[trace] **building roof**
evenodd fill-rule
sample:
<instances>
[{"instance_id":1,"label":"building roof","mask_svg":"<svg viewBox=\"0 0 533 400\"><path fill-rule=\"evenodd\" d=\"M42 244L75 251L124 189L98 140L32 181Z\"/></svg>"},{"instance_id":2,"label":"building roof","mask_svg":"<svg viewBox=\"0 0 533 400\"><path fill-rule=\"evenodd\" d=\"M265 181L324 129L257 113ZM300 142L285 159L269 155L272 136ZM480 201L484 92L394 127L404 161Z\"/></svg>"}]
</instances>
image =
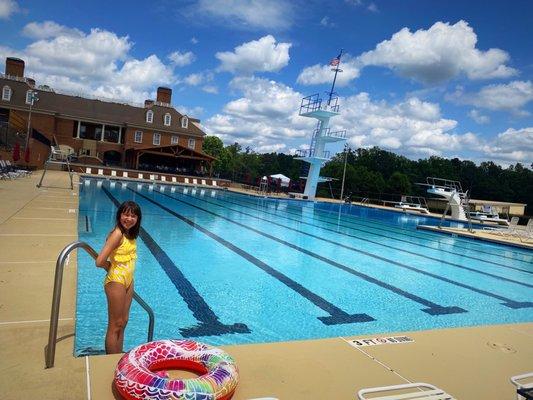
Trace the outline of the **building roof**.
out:
<instances>
[{"instance_id":1,"label":"building roof","mask_svg":"<svg viewBox=\"0 0 533 400\"><path fill-rule=\"evenodd\" d=\"M180 134L186 134L194 136L205 136L204 132L198 126L200 120L186 116L189 120L187 129L181 128L181 114L171 106L165 106L155 103L147 107L140 107L118 102L92 99L79 96L67 95L37 88L33 88L38 94L39 99L32 108L33 112L49 114L69 119L78 119L90 122L95 122L123 126L127 125L142 129ZM12 90L12 96L10 101L2 101L0 96L0 106L28 111L29 105L25 102L27 90L31 88L23 78L11 79L5 76L0 76L0 88L8 85ZM146 114L147 110L153 110L153 123L146 123ZM164 117L167 113L171 115L171 126L164 126Z\"/></svg>"}]
</instances>

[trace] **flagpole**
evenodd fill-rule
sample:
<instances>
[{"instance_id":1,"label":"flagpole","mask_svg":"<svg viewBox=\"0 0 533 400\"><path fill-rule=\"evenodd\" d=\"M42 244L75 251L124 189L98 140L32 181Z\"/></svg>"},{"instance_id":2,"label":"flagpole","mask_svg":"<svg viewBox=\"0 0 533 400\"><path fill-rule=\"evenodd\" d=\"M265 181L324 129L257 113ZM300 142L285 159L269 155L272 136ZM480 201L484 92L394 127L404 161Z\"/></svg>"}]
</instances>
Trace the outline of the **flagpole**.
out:
<instances>
[{"instance_id":1,"label":"flagpole","mask_svg":"<svg viewBox=\"0 0 533 400\"><path fill-rule=\"evenodd\" d=\"M345 183L345 179L347 160L347 149L348 147L346 143L344 149L345 155L344 166L342 182L341 189L340 199L342 202L343 198L344 188Z\"/></svg>"},{"instance_id":2,"label":"flagpole","mask_svg":"<svg viewBox=\"0 0 533 400\"><path fill-rule=\"evenodd\" d=\"M342 48L337 58L338 60L338 64L336 65L334 79L333 81L331 90L329 94L329 97L327 105L329 106L334 92L334 88L336 81L337 75L340 70L339 68L340 62L341 57L343 53L343 49Z\"/></svg>"}]
</instances>

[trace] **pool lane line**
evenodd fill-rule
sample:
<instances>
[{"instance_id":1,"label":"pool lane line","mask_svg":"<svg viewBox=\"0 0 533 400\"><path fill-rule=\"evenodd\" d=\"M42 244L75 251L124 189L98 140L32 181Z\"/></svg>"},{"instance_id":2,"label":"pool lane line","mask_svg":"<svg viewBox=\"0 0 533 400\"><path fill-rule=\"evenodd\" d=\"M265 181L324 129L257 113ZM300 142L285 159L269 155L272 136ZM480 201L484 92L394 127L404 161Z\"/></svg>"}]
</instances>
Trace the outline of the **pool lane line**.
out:
<instances>
[{"instance_id":1,"label":"pool lane line","mask_svg":"<svg viewBox=\"0 0 533 400\"><path fill-rule=\"evenodd\" d=\"M477 257L462 254L458 254L450 250L439 249L426 244L416 243L416 245L430 249L435 251L439 251L474 260L480 261L489 264L495 265L499 267L511 269L530 274L533 274L533 272L503 264ZM363 229L322 220L319 221L323 223L337 227L341 227L369 234L387 239L394 240L412 245L413 243L408 240L380 234L375 232ZM274 211L275 212L266 211L262 208L255 206L255 210L268 214L283 218L320 229L327 229L318 225L295 218L292 218ZM250 208L245 205L232 201L224 199L217 199L217 200L243 207ZM453 245L448 244L437 241L438 245L453 246ZM365 225L363 225L364 228L379 229ZM413 237L420 239L429 240L416 236ZM469 251L478 252L480 251L472 249ZM526 262L528 261L515 260L515 261ZM413 235L405 235L409 237ZM395 234L400 235L400 232ZM494 256L494 254L490 253L489 254ZM345 234L337 231L338 233ZM290 213L296 215L298 214Z\"/></svg>"},{"instance_id":2,"label":"pool lane line","mask_svg":"<svg viewBox=\"0 0 533 400\"><path fill-rule=\"evenodd\" d=\"M352 230L373 235L375 236L410 244L410 245L428 248L434 251L448 253L453 255L471 259L498 266L498 267L515 270L533 275L533 272L519 268L510 266L481 258L467 255L454 253L453 251L436 248L425 244L417 243L407 240L384 235L363 229L341 225L326 221L320 221L326 224L332 225L337 227L341 226ZM292 218L277 212L272 212L256 207L252 207L224 199L217 198L218 201L224 202L237 205L237 206L247 208L278 217L282 217L285 219L290 220L316 228L330 230L321 226L295 218ZM339 234L351 237L358 237L347 233L333 230L335 232ZM372 228L376 230L380 228Z\"/></svg>"},{"instance_id":3,"label":"pool lane line","mask_svg":"<svg viewBox=\"0 0 533 400\"><path fill-rule=\"evenodd\" d=\"M216 336L229 333L250 333L249 328L243 323L236 323L232 325L222 324L216 315L190 282L165 252L161 248L147 231L141 227L139 233L141 238L176 288L195 318L200 323L196 326L185 328L178 328L183 337L208 336ZM102 190L117 208L121 205L116 198L102 185Z\"/></svg>"},{"instance_id":4,"label":"pool lane line","mask_svg":"<svg viewBox=\"0 0 533 400\"><path fill-rule=\"evenodd\" d=\"M450 246L491 255L495 257L510 259L514 261L527 262L527 261L509 257L499 254L486 251L473 249L455 244L449 244L444 241L430 239L426 236L431 236L438 239L433 232L426 232L432 235L427 235L423 234L419 235L414 234L410 229L394 226L374 218L366 217L366 219L371 220L375 223L388 228L407 232L410 233L404 235L422 240L436 242ZM352 225L334 224L352 229L352 226L366 227L374 229L380 229L367 224L361 217L354 214L346 213L341 213L341 215L350 216L354 217L358 221L352 221L346 220L344 221ZM286 213L301 216L310 217L308 213L303 212L306 210L311 212L311 209L304 207L300 207L296 205L291 200L286 201L287 206L294 210L296 212L292 212L286 209ZM260 205L254 200L246 198L241 200L259 207L263 207L266 205ZM317 208L313 208L312 211L316 211L327 214L331 214L331 212ZM513 251L514 254L526 256L523 253ZM316 219L319 221L329 223L329 221L322 219ZM331 215L327 215L328 218L335 218ZM461 240L462 244L467 241ZM266 200L276 200L270 198ZM298 210L302 210L301 214ZM477 245L477 243L473 243L472 244ZM270 204L274 204L271 201Z\"/></svg>"},{"instance_id":5,"label":"pool lane line","mask_svg":"<svg viewBox=\"0 0 533 400\"><path fill-rule=\"evenodd\" d=\"M351 228L354 226L365 227L373 229L380 229L368 224L366 220L370 220L379 225L392 229L406 232L405 236L411 237L416 239L434 242L441 244L445 244L449 246L490 255L496 257L527 263L528 261L519 258L515 258L500 254L478 249L474 249L460 245L456 243L450 244L440 238L436 237L434 232L414 232L408 228L404 228L392 225L375 218L365 217L365 222L362 217L354 214L340 212L342 215L354 217L352 221L346 219L343 221L351 225L335 223L335 225ZM330 211L323 210L319 208L315 208L311 209L306 207L300 207L294 204L295 203L287 200L287 206L296 212L286 211L287 213L303 217L310 217L322 222L332 223L323 219L319 216L310 216L308 211L316 211L327 214L327 218L335 219ZM241 201L247 201L247 204L253 204L262 208L269 205L260 205L258 202L251 199L244 199ZM472 241L467 241L460 238L460 243L469 243L477 247L481 245ZM521 252L517 252L512 250L508 250L519 256L528 256ZM433 239L429 238L430 235Z\"/></svg>"},{"instance_id":6,"label":"pool lane line","mask_svg":"<svg viewBox=\"0 0 533 400\"><path fill-rule=\"evenodd\" d=\"M273 240L286 246L324 262L350 274L354 275L366 281L374 284L391 291L396 294L428 307L420 310L431 315L435 315L459 313L468 312L458 306L442 306L421 297L379 280L335 261L322 256L318 254L283 240L261 231L255 229L210 211L167 195L163 193L158 193L160 194L189 205L239 226L254 232L269 239ZM138 192L136 193L148 199L153 203L166 210L180 216L180 218L186 218ZM224 239L219 238L227 243Z\"/></svg>"},{"instance_id":7,"label":"pool lane line","mask_svg":"<svg viewBox=\"0 0 533 400\"><path fill-rule=\"evenodd\" d=\"M477 250L466 246L460 246L456 243L450 245L460 248L475 251L479 251L486 254L515 261L526 262L530 262L521 258L526 257L532 257L524 251L517 250L514 248L509 248L505 243L484 243L492 248L496 252ZM411 233L410 237L417 237L424 238L425 235L418 236L414 235L420 231L400 226L390 225L376 218L366 217L365 221L361 220L362 217L358 215L345 212L332 210L327 210L320 208L315 208L313 209L326 215L323 216L334 220L339 213L342 215L349 217L355 217L351 220L346 220L347 222L356 223L357 219L362 225L366 224L366 220L375 222L377 224L398 230ZM484 246L480 243L463 237L458 237L455 241L463 244L467 244L478 248ZM514 254L516 256L508 256L504 254L498 254L498 247L506 247L506 251ZM435 232L427 231L428 235L437 239ZM482 227L482 224L472 223L478 227ZM465 226L469 221L462 221ZM382 210L386 212L394 212L387 210ZM455 223L457 221L448 221L451 223ZM424 218L422 214L420 216Z\"/></svg>"},{"instance_id":8,"label":"pool lane line","mask_svg":"<svg viewBox=\"0 0 533 400\"><path fill-rule=\"evenodd\" d=\"M519 302L478 288L424 271L414 267L370 253L361 250L353 249L355 251L360 253L386 262L407 269L438 279L456 286L462 287L478 293L504 301L503 305L513 309L533 307L533 302ZM341 266L352 272L356 272L348 267L315 253L256 229L211 211L179 199L175 198L164 193L158 192L160 194L198 209L223 219L278 242L319 259L337 267ZM451 308L461 308L452 306ZM437 307L443 307L439 305ZM462 312L466 312L464 309ZM380 283L385 283L380 281Z\"/></svg>"},{"instance_id":9,"label":"pool lane line","mask_svg":"<svg viewBox=\"0 0 533 400\"><path fill-rule=\"evenodd\" d=\"M320 228L327 231L346 236L352 237L359 241L372 243L384 247L427 259L482 275L505 281L527 287L533 288L533 285L497 275L475 269L439 259L434 257L428 256L407 250L384 244L368 239L361 238L354 235L342 234L332 229L324 228ZM374 256L374 253L368 253L348 245L347 245L318 236L274 221L241 211L234 209L224 205L218 204L208 200L187 194L181 194L184 196L190 197L200 201L233 211L250 217L264 221L298 233L348 249L352 251Z\"/></svg>"},{"instance_id":10,"label":"pool lane line","mask_svg":"<svg viewBox=\"0 0 533 400\"><path fill-rule=\"evenodd\" d=\"M349 314L298 283L257 258L196 223L189 219L135 190L128 188L128 189L172 215L208 236L262 270L282 283L330 315L326 317L317 317L320 321L326 325L333 325L351 323L357 323L375 321L374 318L366 314Z\"/></svg>"}]
</instances>

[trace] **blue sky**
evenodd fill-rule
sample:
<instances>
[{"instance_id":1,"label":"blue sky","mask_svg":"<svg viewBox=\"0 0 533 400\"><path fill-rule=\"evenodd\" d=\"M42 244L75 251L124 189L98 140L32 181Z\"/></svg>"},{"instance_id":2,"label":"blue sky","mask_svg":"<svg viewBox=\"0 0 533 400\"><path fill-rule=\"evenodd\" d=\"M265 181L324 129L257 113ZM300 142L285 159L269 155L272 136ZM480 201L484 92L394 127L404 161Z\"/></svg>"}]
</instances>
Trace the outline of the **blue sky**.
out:
<instances>
[{"instance_id":1,"label":"blue sky","mask_svg":"<svg viewBox=\"0 0 533 400\"><path fill-rule=\"evenodd\" d=\"M533 2L524 0L504 1L341 0L323 1L277 0L111 1L101 2L0 0L0 57L15 56L25 59L27 75L64 93L84 94L139 103L154 97L157 86L170 86L173 90L172 104L182 112L200 119L206 132L220 137L227 144L236 141L259 152L276 151L289 153L308 146L314 122L298 115L300 99L306 95L328 92L333 76L327 63L344 49L337 89L341 104L341 114L331 120L332 130L346 129L351 147L379 146L414 159L436 155L481 161L492 160L503 165L519 162L533 164L533 76L532 29Z\"/></svg>"}]
</instances>

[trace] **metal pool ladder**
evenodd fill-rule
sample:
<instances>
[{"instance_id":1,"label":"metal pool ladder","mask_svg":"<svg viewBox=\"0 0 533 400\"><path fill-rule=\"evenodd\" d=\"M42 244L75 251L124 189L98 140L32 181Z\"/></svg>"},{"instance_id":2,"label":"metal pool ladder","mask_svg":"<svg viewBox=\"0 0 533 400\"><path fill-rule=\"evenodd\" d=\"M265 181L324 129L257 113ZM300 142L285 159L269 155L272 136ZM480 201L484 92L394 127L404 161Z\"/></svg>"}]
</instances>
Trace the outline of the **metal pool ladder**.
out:
<instances>
[{"instance_id":1,"label":"metal pool ladder","mask_svg":"<svg viewBox=\"0 0 533 400\"><path fill-rule=\"evenodd\" d=\"M65 263L70 253L77 248L83 248L93 259L97 258L98 254L88 243L77 241L66 246L61 252L58 257L56 264L52 304L50 322L49 337L45 355L46 368L50 368L54 366L55 351L56 345L58 322L63 272ZM150 306L134 291L133 297L142 308L147 312L149 317L148 334L148 341L153 341L154 319L154 313Z\"/></svg>"}]
</instances>

